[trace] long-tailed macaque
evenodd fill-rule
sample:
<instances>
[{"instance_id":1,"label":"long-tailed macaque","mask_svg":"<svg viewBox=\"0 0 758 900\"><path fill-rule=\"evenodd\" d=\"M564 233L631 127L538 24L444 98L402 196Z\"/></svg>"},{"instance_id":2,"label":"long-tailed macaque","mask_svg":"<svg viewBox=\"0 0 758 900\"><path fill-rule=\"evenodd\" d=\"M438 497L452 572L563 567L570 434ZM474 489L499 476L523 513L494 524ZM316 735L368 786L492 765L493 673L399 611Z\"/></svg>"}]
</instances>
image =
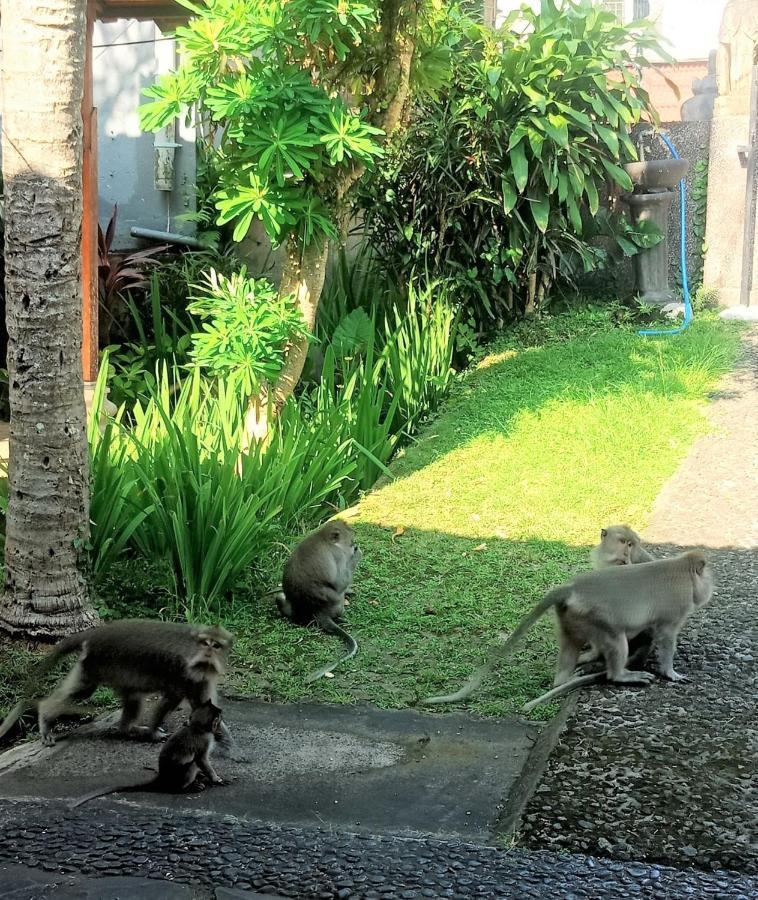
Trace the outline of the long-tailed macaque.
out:
<instances>
[{"instance_id":1,"label":"long-tailed macaque","mask_svg":"<svg viewBox=\"0 0 758 900\"><path fill-rule=\"evenodd\" d=\"M553 684L564 692L606 677L609 682L624 684L648 684L656 678L652 673L628 670L628 640L648 629L653 631L659 654L658 674L674 682L684 678L673 669L673 661L678 633L690 614L710 600L713 589L712 571L705 556L700 551L689 551L679 556L640 565L614 566L579 575L566 584L553 589L522 621L506 643L492 651L488 660L459 691L453 694L428 698L425 702L431 704L458 702L469 696L492 671L497 660L510 655L534 623L551 608L557 613L560 649L558 668ZM605 661L605 675L573 676L582 648L588 643L599 650Z\"/></svg>"},{"instance_id":2,"label":"long-tailed macaque","mask_svg":"<svg viewBox=\"0 0 758 900\"><path fill-rule=\"evenodd\" d=\"M591 552L590 557L594 570L619 565L639 564L656 560L642 545L639 535L627 525L614 525L601 529L600 542ZM649 657L652 648L653 636L652 630L648 629L630 639L627 667L634 670L643 668ZM580 666L596 662L602 658L597 648L593 648L580 656L579 661Z\"/></svg>"},{"instance_id":3,"label":"long-tailed macaque","mask_svg":"<svg viewBox=\"0 0 758 900\"><path fill-rule=\"evenodd\" d=\"M224 784L223 780L215 771L210 762L210 755L222 728L222 710L209 700L194 709L188 723L171 735L159 754L157 776L146 782L108 787L96 790L69 804L69 808L75 808L95 798L113 793L140 792L183 793L202 791L206 785L197 776L204 775L211 784Z\"/></svg>"},{"instance_id":4,"label":"long-tailed macaque","mask_svg":"<svg viewBox=\"0 0 758 900\"><path fill-rule=\"evenodd\" d=\"M337 661L308 675L306 681L315 681L357 653L357 641L338 624L344 614L346 596L351 590L355 571L362 557L361 551L355 542L352 528L342 520L332 520L304 539L295 549L284 567L281 592L277 594L277 605L281 614L297 624L306 625L314 621L326 632L340 637L349 651Z\"/></svg>"},{"instance_id":5,"label":"long-tailed macaque","mask_svg":"<svg viewBox=\"0 0 758 900\"><path fill-rule=\"evenodd\" d=\"M616 565L635 564L654 561L655 557L643 548L639 535L626 525L615 525L600 529L601 538L600 542L591 552L591 559L593 568L598 569Z\"/></svg>"},{"instance_id":6,"label":"long-tailed macaque","mask_svg":"<svg viewBox=\"0 0 758 900\"><path fill-rule=\"evenodd\" d=\"M99 685L110 687L120 696L122 703L120 729L123 734L156 741L166 736L160 728L166 716L185 699L194 710L208 701L216 702L218 680L225 672L228 654L235 637L221 626L209 626L146 620L120 620L91 628L61 640L33 672L33 678L49 671L60 658L80 650L79 659L50 695L37 702L40 734L43 744L53 745L52 725L71 700L88 700ZM153 692L162 695L147 726L137 726L144 698ZM1 738L31 703L29 690L0 726ZM232 743L228 730L222 721L221 741L228 751Z\"/></svg>"}]
</instances>

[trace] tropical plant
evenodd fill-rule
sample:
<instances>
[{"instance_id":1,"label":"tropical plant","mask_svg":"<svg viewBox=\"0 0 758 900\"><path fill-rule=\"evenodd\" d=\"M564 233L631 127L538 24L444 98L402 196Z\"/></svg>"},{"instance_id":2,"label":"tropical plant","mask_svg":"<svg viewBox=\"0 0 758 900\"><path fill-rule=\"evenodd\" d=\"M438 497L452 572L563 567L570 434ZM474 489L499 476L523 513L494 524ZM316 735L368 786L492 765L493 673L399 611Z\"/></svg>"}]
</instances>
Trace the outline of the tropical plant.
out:
<instances>
[{"instance_id":1,"label":"tropical plant","mask_svg":"<svg viewBox=\"0 0 758 900\"><path fill-rule=\"evenodd\" d=\"M448 73L451 46L463 21L457 6L438 0L386 0L180 0L193 14L188 24L176 30L182 65L145 92L153 99L141 108L141 123L146 130L156 130L191 108L196 109L210 148L214 148L219 184L214 192L219 224L233 223L236 241L245 236L254 218L260 220L273 244L286 244L285 265L279 291L298 300L307 331L312 332L322 288L330 236L334 237L346 215L348 192L380 155L383 138L397 128L414 82L427 91L442 85ZM274 409L280 409L299 379L307 352L307 339L304 334L290 342L285 363L270 393Z\"/></svg>"},{"instance_id":2,"label":"tropical plant","mask_svg":"<svg viewBox=\"0 0 758 900\"><path fill-rule=\"evenodd\" d=\"M120 324L120 305L128 301L129 293L144 289L147 284L146 267L157 262L156 255L168 249L168 245L161 245L123 255L111 253L112 243L116 233L117 217L117 203L104 233L98 222L98 267L99 321L99 343L104 347L110 343L112 326Z\"/></svg>"},{"instance_id":3,"label":"tropical plant","mask_svg":"<svg viewBox=\"0 0 758 900\"><path fill-rule=\"evenodd\" d=\"M353 309L346 318L362 317L361 327L344 326L338 348L327 346L321 380L315 387L289 399L271 425L267 441L254 443L244 455L239 452L246 438L246 405L231 369L208 379L200 367L161 366L146 402L135 402L127 426L124 406L103 430L90 426L93 491L90 551L94 575L100 579L123 552L132 552L154 563L167 560L178 605L174 613L192 613L198 602L216 604L232 588L244 570L264 554L272 538L274 525L284 528L318 519L324 508L339 509L351 503L386 470L392 456L441 400L453 377L450 361L455 338L454 312L435 284L420 290L407 290L409 299L393 309ZM97 397L104 391L107 366L102 367Z\"/></svg>"},{"instance_id":4,"label":"tropical plant","mask_svg":"<svg viewBox=\"0 0 758 900\"><path fill-rule=\"evenodd\" d=\"M307 336L299 307L292 296L279 294L269 279L249 277L245 266L228 277L212 268L194 288L188 311L200 320L202 329L192 334L191 360L208 374L229 378L244 397L256 397L264 385L273 384L283 366L288 342Z\"/></svg>"},{"instance_id":5,"label":"tropical plant","mask_svg":"<svg viewBox=\"0 0 758 900\"><path fill-rule=\"evenodd\" d=\"M563 270L595 268L600 259L587 238L587 221L597 215L606 182L631 191L631 181L620 164L637 156L628 131L643 116L657 117L641 82L641 67L647 64L644 51L663 53L647 21L623 25L591 0L543 0L537 13L526 7L511 13L497 33L483 29L470 33L464 50L455 54L453 78L449 89L416 105L411 126L394 140L377 176L364 184L361 199L374 245L387 265L401 278L416 268L452 278L480 327L533 310ZM624 252L636 252L637 243L624 231Z\"/></svg>"}]
</instances>

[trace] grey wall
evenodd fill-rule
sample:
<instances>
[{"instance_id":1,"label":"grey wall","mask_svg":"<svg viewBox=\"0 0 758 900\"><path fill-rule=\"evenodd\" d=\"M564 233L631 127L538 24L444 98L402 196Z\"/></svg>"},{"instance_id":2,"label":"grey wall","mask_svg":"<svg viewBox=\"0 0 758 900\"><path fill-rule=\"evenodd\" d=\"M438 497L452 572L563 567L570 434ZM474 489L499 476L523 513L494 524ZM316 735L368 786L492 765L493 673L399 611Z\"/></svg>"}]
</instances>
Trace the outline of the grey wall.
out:
<instances>
[{"instance_id":1,"label":"grey wall","mask_svg":"<svg viewBox=\"0 0 758 900\"><path fill-rule=\"evenodd\" d=\"M181 146L175 151L173 191L157 191L154 186L155 149L153 135L140 133L138 107L144 100L140 91L153 83L157 74L175 66L174 41L161 40L162 34L153 23L130 20L119 20L111 23L96 22L93 45L94 102L98 112L98 154L99 220L104 229L111 215L114 203L118 203L118 225L114 248L134 247L138 242L129 236L130 227L135 226L192 234L195 224L177 221L177 216L195 209L195 162L194 129L186 127L183 122L177 123L176 140Z\"/></svg>"}]
</instances>

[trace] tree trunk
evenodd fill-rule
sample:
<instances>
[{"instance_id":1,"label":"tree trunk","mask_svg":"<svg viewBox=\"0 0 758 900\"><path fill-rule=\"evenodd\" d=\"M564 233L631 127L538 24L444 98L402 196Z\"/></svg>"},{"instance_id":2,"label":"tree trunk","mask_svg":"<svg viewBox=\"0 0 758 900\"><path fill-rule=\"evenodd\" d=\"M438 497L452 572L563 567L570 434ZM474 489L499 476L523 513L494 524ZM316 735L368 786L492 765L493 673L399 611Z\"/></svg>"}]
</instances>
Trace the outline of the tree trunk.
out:
<instances>
[{"instance_id":1,"label":"tree trunk","mask_svg":"<svg viewBox=\"0 0 758 900\"><path fill-rule=\"evenodd\" d=\"M410 75L415 46L415 33L417 26L417 10L413 4L401 12L402 0L387 0L382 6L381 23L385 49L384 66L377 75L377 87L374 95L375 113L370 119L389 136L400 123L401 115L410 95ZM286 260L280 287L280 294L295 293L309 331L313 330L324 281L328 250L328 242L321 249L314 245L303 248L297 246L294 238L290 238L286 248ZM286 357L284 368L272 390L274 412L278 412L294 390L300 378L307 357L308 345L307 337L294 341ZM348 195L365 171L364 164L357 164L348 170L335 186L337 227L344 243L349 216ZM257 413L253 415L251 406L247 418L248 435L259 437L266 432L266 422Z\"/></svg>"},{"instance_id":2,"label":"tree trunk","mask_svg":"<svg viewBox=\"0 0 758 900\"><path fill-rule=\"evenodd\" d=\"M5 248L9 389L11 415L9 489L5 553L5 591L0 608L0 627L12 633L36 638L55 637L93 624L97 618L90 605L83 567L89 530L88 461L81 359L82 313L80 241L82 222L82 104L87 0L2 0L0 22L2 31L4 96L2 157L5 194Z\"/></svg>"}]
</instances>

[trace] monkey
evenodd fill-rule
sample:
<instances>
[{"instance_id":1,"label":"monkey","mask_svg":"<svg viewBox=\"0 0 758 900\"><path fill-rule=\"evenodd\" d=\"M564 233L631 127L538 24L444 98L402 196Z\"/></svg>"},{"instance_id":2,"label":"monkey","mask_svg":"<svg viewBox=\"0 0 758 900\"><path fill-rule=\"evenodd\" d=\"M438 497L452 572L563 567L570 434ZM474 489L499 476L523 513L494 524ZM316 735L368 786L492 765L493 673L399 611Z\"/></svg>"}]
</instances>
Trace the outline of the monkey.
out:
<instances>
[{"instance_id":1,"label":"monkey","mask_svg":"<svg viewBox=\"0 0 758 900\"><path fill-rule=\"evenodd\" d=\"M591 559L593 568L598 569L614 565L637 564L652 561L656 558L642 547L640 536L626 525L616 525L602 528L600 533L601 537L600 543L591 551Z\"/></svg>"},{"instance_id":2,"label":"monkey","mask_svg":"<svg viewBox=\"0 0 758 900\"><path fill-rule=\"evenodd\" d=\"M295 549L284 567L281 591L277 593L276 600L280 614L298 624L307 625L314 620L327 633L340 637L345 644L348 652L337 661L311 673L306 678L306 682L312 682L331 672L341 663L356 655L358 645L354 638L338 624L344 615L346 594L351 592L355 571L363 555L355 542L352 528L340 519L329 522L303 540Z\"/></svg>"},{"instance_id":3,"label":"monkey","mask_svg":"<svg viewBox=\"0 0 758 900\"><path fill-rule=\"evenodd\" d=\"M642 545L639 535L627 525L615 525L600 529L600 542L591 552L590 557L594 570L619 565L639 564L656 560ZM630 640L627 667L635 670L643 668L651 652L653 640L653 632L648 628ZM602 658L600 652L595 647L580 656L578 662L580 666L596 662Z\"/></svg>"},{"instance_id":4,"label":"monkey","mask_svg":"<svg viewBox=\"0 0 758 900\"><path fill-rule=\"evenodd\" d=\"M647 685L656 679L651 672L632 671L627 668L628 639L647 629L654 629L659 651L658 674L671 681L680 681L686 678L674 670L673 661L678 633L691 613L709 601L713 591L712 570L705 556L700 551L688 551L676 557L638 565L614 566L579 575L569 582L551 590L521 622L505 644L493 650L486 662L459 691L453 694L428 698L423 702L433 704L456 702L469 696L492 671L497 660L510 655L536 621L552 607L557 613L560 653L554 684L563 693L604 678L613 683ZM599 649L605 660L606 674L574 676L580 650L588 642ZM559 693L554 690L545 695L551 699ZM538 701L527 705L531 709Z\"/></svg>"},{"instance_id":5,"label":"monkey","mask_svg":"<svg viewBox=\"0 0 758 900\"><path fill-rule=\"evenodd\" d=\"M148 620L121 620L90 628L60 641L32 673L35 679L51 669L61 657L80 651L79 659L50 695L36 702L40 734L43 745L50 746L56 743L50 729L70 700L88 700L99 685L109 686L120 696L122 703L120 731L126 735L156 741L166 736L161 728L164 718L185 699L195 708L209 700L215 702L217 681L225 671L228 653L234 643L234 636L221 626L195 625ZM162 694L148 726L137 726L144 697L155 692ZM0 739L30 704L28 692L0 725ZM233 743L228 728L221 722L221 742L228 753Z\"/></svg>"},{"instance_id":6,"label":"monkey","mask_svg":"<svg viewBox=\"0 0 758 900\"><path fill-rule=\"evenodd\" d=\"M197 777L202 773L210 783L218 785L225 783L213 768L209 758L222 727L222 710L208 699L193 710L189 721L169 738L159 754L157 775L147 782L102 788L85 795L70 803L68 808L73 809L95 798L113 793L140 792L185 793L202 791L205 786Z\"/></svg>"}]
</instances>

